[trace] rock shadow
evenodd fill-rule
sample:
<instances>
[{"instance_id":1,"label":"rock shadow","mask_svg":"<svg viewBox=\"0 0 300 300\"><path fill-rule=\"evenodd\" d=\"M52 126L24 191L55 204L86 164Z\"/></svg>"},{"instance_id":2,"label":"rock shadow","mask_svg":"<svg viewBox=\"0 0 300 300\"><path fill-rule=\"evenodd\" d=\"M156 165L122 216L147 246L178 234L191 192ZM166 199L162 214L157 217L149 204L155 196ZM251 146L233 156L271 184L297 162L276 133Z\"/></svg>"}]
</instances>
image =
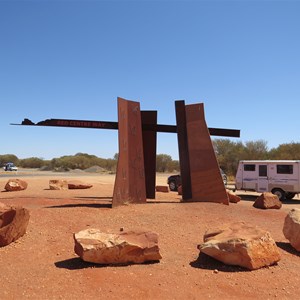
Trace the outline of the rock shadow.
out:
<instances>
[{"instance_id":1,"label":"rock shadow","mask_svg":"<svg viewBox=\"0 0 300 300\"><path fill-rule=\"evenodd\" d=\"M294 198L292 199L287 199L282 201L283 204L291 205L295 205L299 204L300 206L300 200L298 199L294 199Z\"/></svg>"},{"instance_id":2,"label":"rock shadow","mask_svg":"<svg viewBox=\"0 0 300 300\"><path fill-rule=\"evenodd\" d=\"M198 257L195 261L190 262L190 266L194 268L204 269L209 270L218 270L218 272L229 272L233 273L238 272L249 272L251 271L247 269L239 266L235 266L227 265L203 253L201 251Z\"/></svg>"},{"instance_id":3,"label":"rock shadow","mask_svg":"<svg viewBox=\"0 0 300 300\"><path fill-rule=\"evenodd\" d=\"M300 257L300 252L299 252L294 248L292 246L289 242L276 242L276 245L283 250L293 255Z\"/></svg>"},{"instance_id":4,"label":"rock shadow","mask_svg":"<svg viewBox=\"0 0 300 300\"><path fill-rule=\"evenodd\" d=\"M71 270L76 270L88 268L94 267L95 265L91 263L85 262L78 257L74 258L68 259L67 260L59 261L54 263L57 268L59 268Z\"/></svg>"},{"instance_id":5,"label":"rock shadow","mask_svg":"<svg viewBox=\"0 0 300 300\"><path fill-rule=\"evenodd\" d=\"M88 268L100 268L117 267L121 268L123 267L127 267L131 265L133 265L133 263L115 264L99 264L87 262L83 261L81 258L77 257L73 258L60 261L54 263L57 268L61 268L71 270L76 270ZM150 261L148 262L142 263L139 265L149 265L159 263L159 261Z\"/></svg>"},{"instance_id":6,"label":"rock shadow","mask_svg":"<svg viewBox=\"0 0 300 300\"><path fill-rule=\"evenodd\" d=\"M253 202L255 202L255 200L256 200L258 196L252 195L238 194L239 193L235 194L241 198L241 200Z\"/></svg>"}]
</instances>

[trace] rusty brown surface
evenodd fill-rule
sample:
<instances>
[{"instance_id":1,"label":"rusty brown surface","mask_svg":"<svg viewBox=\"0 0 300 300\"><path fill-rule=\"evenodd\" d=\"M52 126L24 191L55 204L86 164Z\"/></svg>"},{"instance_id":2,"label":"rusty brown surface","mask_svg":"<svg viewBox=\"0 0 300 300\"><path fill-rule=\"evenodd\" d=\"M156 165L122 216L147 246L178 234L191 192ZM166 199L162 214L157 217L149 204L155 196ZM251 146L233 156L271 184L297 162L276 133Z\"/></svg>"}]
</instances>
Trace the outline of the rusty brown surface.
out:
<instances>
[{"instance_id":1,"label":"rusty brown surface","mask_svg":"<svg viewBox=\"0 0 300 300\"><path fill-rule=\"evenodd\" d=\"M182 200L185 201L192 198L191 182L190 169L189 159L188 142L186 122L186 117L185 104L184 100L175 101L176 118L177 128L178 149L179 153L180 171L182 188L181 186L182 196Z\"/></svg>"},{"instance_id":2,"label":"rusty brown surface","mask_svg":"<svg viewBox=\"0 0 300 300\"><path fill-rule=\"evenodd\" d=\"M192 192L192 197L191 201L200 202L204 201L209 202L223 203L228 205L229 203L225 187L221 176L219 167L206 123L204 113L204 107L203 102L199 104L186 105L186 120L187 128L190 169Z\"/></svg>"},{"instance_id":3,"label":"rusty brown surface","mask_svg":"<svg viewBox=\"0 0 300 300\"><path fill-rule=\"evenodd\" d=\"M131 203L146 203L145 173L144 168L143 146L142 135L142 129L140 107L139 102L129 101L118 97L118 116L119 138L119 156L118 160L117 171L114 188L112 204L113 207L124 204Z\"/></svg>"},{"instance_id":4,"label":"rusty brown surface","mask_svg":"<svg viewBox=\"0 0 300 300\"><path fill-rule=\"evenodd\" d=\"M151 199L155 199L156 172L156 155L157 135L157 131L150 131L142 130L143 142L143 146L144 162L145 174L146 194L146 198ZM146 124L153 125L157 124L157 111L141 111L142 126Z\"/></svg>"},{"instance_id":5,"label":"rusty brown surface","mask_svg":"<svg viewBox=\"0 0 300 300\"><path fill-rule=\"evenodd\" d=\"M25 117L21 124L11 124L9 125L42 126L64 127L77 128L84 128L105 129L109 129L118 130L118 122L104 121L83 120L65 119L48 119L35 123ZM142 126L143 130L170 133L176 133L178 128L174 125L152 124L143 124ZM240 137L240 130L234 129L212 128L208 128L210 135L219 136Z\"/></svg>"}]
</instances>

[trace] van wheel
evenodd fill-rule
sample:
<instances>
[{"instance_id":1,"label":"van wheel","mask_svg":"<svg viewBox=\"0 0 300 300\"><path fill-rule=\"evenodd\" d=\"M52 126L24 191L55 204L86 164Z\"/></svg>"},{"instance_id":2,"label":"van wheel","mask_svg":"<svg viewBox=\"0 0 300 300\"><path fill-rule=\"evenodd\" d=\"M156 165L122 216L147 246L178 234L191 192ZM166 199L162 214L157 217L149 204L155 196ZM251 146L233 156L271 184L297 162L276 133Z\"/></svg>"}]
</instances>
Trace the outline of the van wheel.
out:
<instances>
[{"instance_id":1,"label":"van wheel","mask_svg":"<svg viewBox=\"0 0 300 300\"><path fill-rule=\"evenodd\" d=\"M297 193L287 192L286 195L286 199L290 200L293 199L296 194Z\"/></svg>"},{"instance_id":2,"label":"van wheel","mask_svg":"<svg viewBox=\"0 0 300 300\"><path fill-rule=\"evenodd\" d=\"M271 191L274 195L277 195L280 201L283 201L285 199L286 195L286 194L283 190L278 188L278 189L276 188Z\"/></svg>"}]
</instances>

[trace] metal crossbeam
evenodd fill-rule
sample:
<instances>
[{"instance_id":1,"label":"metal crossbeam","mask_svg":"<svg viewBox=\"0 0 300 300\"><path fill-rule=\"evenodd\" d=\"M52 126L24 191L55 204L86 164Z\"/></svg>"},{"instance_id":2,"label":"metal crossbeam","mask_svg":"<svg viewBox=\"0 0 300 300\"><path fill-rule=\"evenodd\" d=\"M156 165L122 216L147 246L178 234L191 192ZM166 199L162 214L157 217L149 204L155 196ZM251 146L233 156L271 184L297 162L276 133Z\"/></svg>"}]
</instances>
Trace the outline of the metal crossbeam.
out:
<instances>
[{"instance_id":1,"label":"metal crossbeam","mask_svg":"<svg viewBox=\"0 0 300 300\"><path fill-rule=\"evenodd\" d=\"M40 126L66 127L81 128L106 129L118 130L118 122L104 121L81 120L63 119L47 119L43 121L37 123L33 123L30 119L25 118L21 124L10 124L13 125ZM169 133L177 133L177 125L149 124L143 124L142 129L146 131L151 131ZM216 136L233 137L240 137L240 130L234 129L212 128L208 128L210 135Z\"/></svg>"}]
</instances>

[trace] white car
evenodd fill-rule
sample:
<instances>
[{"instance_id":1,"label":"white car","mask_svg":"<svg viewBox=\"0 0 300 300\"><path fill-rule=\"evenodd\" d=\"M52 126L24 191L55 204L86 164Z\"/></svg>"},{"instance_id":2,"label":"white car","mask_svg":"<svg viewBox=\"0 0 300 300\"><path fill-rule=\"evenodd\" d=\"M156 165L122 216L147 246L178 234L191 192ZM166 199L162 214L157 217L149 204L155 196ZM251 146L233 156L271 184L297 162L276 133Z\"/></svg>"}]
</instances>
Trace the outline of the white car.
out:
<instances>
[{"instance_id":1,"label":"white car","mask_svg":"<svg viewBox=\"0 0 300 300\"><path fill-rule=\"evenodd\" d=\"M18 171L18 168L12 163L6 163L3 168L5 171Z\"/></svg>"}]
</instances>

